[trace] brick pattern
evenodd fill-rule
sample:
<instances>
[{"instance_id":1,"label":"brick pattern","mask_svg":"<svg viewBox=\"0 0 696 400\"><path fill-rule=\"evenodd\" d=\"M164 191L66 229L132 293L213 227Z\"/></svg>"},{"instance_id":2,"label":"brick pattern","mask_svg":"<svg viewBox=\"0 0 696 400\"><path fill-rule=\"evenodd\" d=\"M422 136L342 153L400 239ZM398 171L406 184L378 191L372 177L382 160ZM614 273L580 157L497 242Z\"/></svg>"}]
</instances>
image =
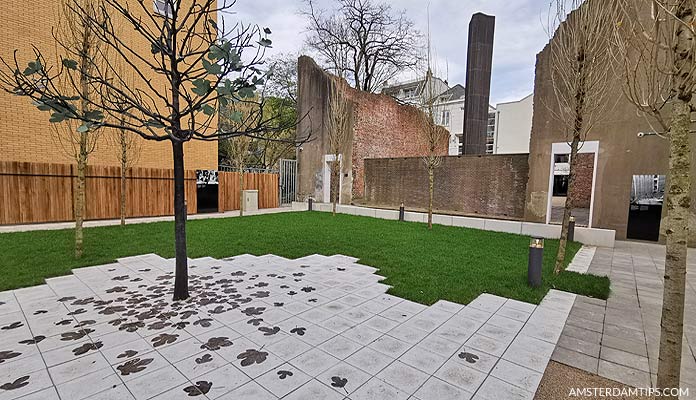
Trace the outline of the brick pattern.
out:
<instances>
[{"instance_id":1,"label":"brick pattern","mask_svg":"<svg viewBox=\"0 0 696 400\"><path fill-rule=\"evenodd\" d=\"M592 191L592 184L594 168L594 153L582 153L577 155L576 176L573 190L574 198L574 208L589 208L591 203Z\"/></svg>"},{"instance_id":2,"label":"brick pattern","mask_svg":"<svg viewBox=\"0 0 696 400\"><path fill-rule=\"evenodd\" d=\"M472 156L444 157L441 165L435 172L434 208L438 212L522 219L524 215L526 187L529 169L527 155L498 155L494 156ZM370 205L398 207L403 201L406 207L424 209L428 203L428 175L422 158L394 158L390 159L365 159L366 190L365 201Z\"/></svg>"},{"instance_id":3,"label":"brick pattern","mask_svg":"<svg viewBox=\"0 0 696 400\"><path fill-rule=\"evenodd\" d=\"M428 154L428 143L421 131L422 117L419 110L413 107L401 105L388 97L353 91L352 99L356 104L354 115L354 135L352 159L353 193L353 198L362 198L364 194L365 182L364 163L366 159L397 157L416 157ZM443 140L441 140L438 155L447 155L449 134L443 129Z\"/></svg>"},{"instance_id":4,"label":"brick pattern","mask_svg":"<svg viewBox=\"0 0 696 400\"><path fill-rule=\"evenodd\" d=\"M48 113L38 111L27 99L0 92L0 130L3 134L3 139L0 143L0 161L40 162L51 163L69 163L74 161L55 138L55 134L48 121L49 117ZM55 27L60 11L60 0L38 0L29 2L21 0L3 0L3 14L0 18L0 57L10 62L15 49L19 50L17 55L21 66L25 65L33 56L31 46L35 46L43 52L48 63L54 63L56 46L52 36L52 27ZM185 145L185 165L187 169L215 169L217 165L217 142L190 142ZM171 168L172 164L171 145L167 142L156 142L139 139L141 143L141 154L136 166L154 168ZM105 130L99 140L96 151L90 155L89 163L101 165L118 165L116 150L107 137L112 133ZM132 30L124 30L123 35L126 42L133 43L137 36ZM164 88L164 81L159 77L153 77L156 86ZM143 54L150 54L149 46L143 43Z\"/></svg>"}]
</instances>

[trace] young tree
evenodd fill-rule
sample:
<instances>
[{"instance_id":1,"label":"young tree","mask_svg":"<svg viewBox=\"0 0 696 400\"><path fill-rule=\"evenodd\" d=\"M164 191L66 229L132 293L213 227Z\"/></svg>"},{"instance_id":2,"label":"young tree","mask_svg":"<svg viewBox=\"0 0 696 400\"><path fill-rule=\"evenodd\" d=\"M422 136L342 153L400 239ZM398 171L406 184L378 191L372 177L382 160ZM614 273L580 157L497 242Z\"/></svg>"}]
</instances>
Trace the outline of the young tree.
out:
<instances>
[{"instance_id":1,"label":"young tree","mask_svg":"<svg viewBox=\"0 0 696 400\"><path fill-rule=\"evenodd\" d=\"M334 14L329 14L316 8L314 0L306 0L307 8L302 13L307 16L309 36L306 44L321 55L329 70L340 76L344 76L351 81L354 87L364 91L375 92L387 81L395 77L403 70L417 66L421 49L421 34L416 30L412 21L407 18L404 11L394 12L389 4L375 2L371 0L336 0L338 7Z\"/></svg>"},{"instance_id":2,"label":"young tree","mask_svg":"<svg viewBox=\"0 0 696 400\"><path fill-rule=\"evenodd\" d=\"M696 0L619 0L622 13L616 31L618 46L617 59L621 60L623 73L623 87L625 96L650 123L655 126L656 135L669 141L669 154L668 187L665 201L666 217L663 227L666 239L666 254L657 383L658 388L679 388L682 349L688 239L689 235L691 150L689 137L693 130L692 114L696 109L693 102L696 83Z\"/></svg>"},{"instance_id":3,"label":"young tree","mask_svg":"<svg viewBox=\"0 0 696 400\"><path fill-rule=\"evenodd\" d=\"M422 121L421 126L421 130L427 149L427 153L423 158L424 164L427 170L428 176L428 229L432 231L434 189L435 187L434 172L442 164L442 155L441 150L444 144L448 143L449 136L446 130L437 124L435 120L436 106L435 104L437 97L440 93L436 93L433 74L431 68L428 68L424 83L423 100L424 98L424 108L421 114Z\"/></svg>"},{"instance_id":4,"label":"young tree","mask_svg":"<svg viewBox=\"0 0 696 400\"><path fill-rule=\"evenodd\" d=\"M114 148L114 152L121 168L120 185L120 202L119 206L120 218L120 222L121 226L125 226L125 222L127 211L127 173L137 162L140 156L141 147L136 136L128 132L122 128L113 129L113 133L111 139ZM123 119L119 124L125 125Z\"/></svg>"},{"instance_id":5,"label":"young tree","mask_svg":"<svg viewBox=\"0 0 696 400\"><path fill-rule=\"evenodd\" d=\"M265 48L270 46L269 30L238 23L231 27L218 22L218 14L229 12L234 4L233 0L163 0L164 9L154 13L149 1L102 0L93 13L78 0L70 0L68 5L78 24L88 27L99 41L97 55L109 54L102 65L94 61L83 64L69 57L64 57L59 65L48 66L41 49L35 47L32 61L22 68L17 53L12 60L3 60L4 67L0 72L0 81L6 91L28 97L41 109L51 113L51 121L58 122L68 119L80 122L80 132L101 128L123 129L145 139L171 143L173 156L176 263L174 299L180 300L188 298L188 276L186 242L186 218L184 172L184 143L193 140L214 140L239 136L263 137L272 118L258 120L257 124L242 131L221 132L217 128L217 110L233 99L251 101L257 86L264 84L265 75L261 70ZM124 82L123 74L136 76L137 82L131 85L117 85ZM70 78L77 75L66 89L58 83L66 76ZM97 100L85 95L87 89L99 94ZM130 36L121 36L117 27L130 31ZM126 65L125 72L115 66Z\"/></svg>"},{"instance_id":6,"label":"young tree","mask_svg":"<svg viewBox=\"0 0 696 400\"><path fill-rule=\"evenodd\" d=\"M615 68L614 58L611 53L611 38L617 12L616 2L612 0L552 0L549 18L549 34L553 36L550 45L550 72L551 82L556 102L546 105L556 121L563 127L570 146L570 166L567 198L565 204L560 241L554 271L558 275L564 267L570 219L574 203L575 193L575 183L579 149L593 127L602 117L609 106L608 97L610 93L609 82Z\"/></svg>"},{"instance_id":7,"label":"young tree","mask_svg":"<svg viewBox=\"0 0 696 400\"><path fill-rule=\"evenodd\" d=\"M351 107L349 101L346 97L346 91L343 87L347 83L341 78L335 78L331 84L330 91L329 106L328 127L329 149L334 158L331 164L331 186L330 190L332 205L332 212L335 217L336 210L340 195L341 187L340 183L342 156L351 134L350 127L350 119Z\"/></svg>"},{"instance_id":8,"label":"young tree","mask_svg":"<svg viewBox=\"0 0 696 400\"><path fill-rule=\"evenodd\" d=\"M72 13L70 5L71 0L61 0L59 15L59 23L54 32L58 57L73 58L75 62L75 68L55 81L56 85L62 89L68 89L72 82L79 82L77 90L80 96L85 99L94 99L97 95L89 84L89 77L93 69L102 63L101 43L89 25L84 23ZM66 154L75 161L77 168L77 173L73 205L75 221L75 258L81 258L84 252L84 237L83 226L86 210L86 172L88 165L89 155L96 150L99 130L95 127L87 129L80 124L73 120L56 118L56 123L51 126L54 136ZM80 6L96 20L101 20L98 14L99 0L74 0L79 2ZM83 111L89 108L89 100L85 100L77 104Z\"/></svg>"},{"instance_id":9,"label":"young tree","mask_svg":"<svg viewBox=\"0 0 696 400\"><path fill-rule=\"evenodd\" d=\"M239 190L240 216L244 216L244 176L252 138L245 136L235 136L228 138L223 138L220 142L220 147L227 159L238 171L239 181L238 180ZM260 117L261 108L257 108L255 102L247 103L243 101L231 101L221 110L220 119L221 131L241 131L256 123L256 119Z\"/></svg>"}]
</instances>

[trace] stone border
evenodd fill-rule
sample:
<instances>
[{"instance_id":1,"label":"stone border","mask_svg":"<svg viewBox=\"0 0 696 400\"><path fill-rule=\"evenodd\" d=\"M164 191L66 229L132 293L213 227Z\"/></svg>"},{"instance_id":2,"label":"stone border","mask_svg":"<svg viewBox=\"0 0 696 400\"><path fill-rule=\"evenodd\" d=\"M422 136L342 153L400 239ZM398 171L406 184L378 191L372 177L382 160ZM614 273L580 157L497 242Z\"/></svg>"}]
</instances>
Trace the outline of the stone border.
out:
<instances>
[{"instance_id":1,"label":"stone border","mask_svg":"<svg viewBox=\"0 0 696 400\"><path fill-rule=\"evenodd\" d=\"M463 227L491 231L502 232L554 239L559 239L562 227L555 225L517 221L454 216L439 214L433 214L433 223L441 225ZM615 230L577 227L575 233L575 240L585 245L614 248L615 243ZM399 212L395 210L373 208L344 205L337 205L337 212L346 214L393 220L397 220ZM427 213L413 212L406 211L404 221L425 223L427 219ZM314 211L330 212L332 208L330 203L314 203ZM292 209L296 211L308 210L307 202L293 202Z\"/></svg>"}]
</instances>

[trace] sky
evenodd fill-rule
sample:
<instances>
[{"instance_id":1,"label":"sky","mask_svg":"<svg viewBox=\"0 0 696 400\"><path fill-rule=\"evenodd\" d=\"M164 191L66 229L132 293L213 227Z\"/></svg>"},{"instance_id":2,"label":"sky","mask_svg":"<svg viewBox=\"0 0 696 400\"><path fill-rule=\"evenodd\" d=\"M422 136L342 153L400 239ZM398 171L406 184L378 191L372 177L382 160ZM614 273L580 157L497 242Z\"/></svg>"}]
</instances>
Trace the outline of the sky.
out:
<instances>
[{"instance_id":1,"label":"sky","mask_svg":"<svg viewBox=\"0 0 696 400\"><path fill-rule=\"evenodd\" d=\"M496 24L490 104L518 100L533 92L536 54L549 42L545 27L550 0L430 0L430 33L436 67L439 76L449 79L450 85L465 83L466 58L468 25L473 13L480 12L496 16ZM270 28L272 32L273 47L266 54L272 56L279 53L299 53L313 55L304 44L306 33L306 20L299 12L305 4L300 0L238 0L232 10L236 13L225 17L229 22L238 21ZM422 0L381 0L388 2L396 10L404 10L421 32L426 33L428 24L426 2ZM336 0L316 0L320 8L329 9L335 7ZM406 72L400 78L411 79L416 77L414 72Z\"/></svg>"}]
</instances>

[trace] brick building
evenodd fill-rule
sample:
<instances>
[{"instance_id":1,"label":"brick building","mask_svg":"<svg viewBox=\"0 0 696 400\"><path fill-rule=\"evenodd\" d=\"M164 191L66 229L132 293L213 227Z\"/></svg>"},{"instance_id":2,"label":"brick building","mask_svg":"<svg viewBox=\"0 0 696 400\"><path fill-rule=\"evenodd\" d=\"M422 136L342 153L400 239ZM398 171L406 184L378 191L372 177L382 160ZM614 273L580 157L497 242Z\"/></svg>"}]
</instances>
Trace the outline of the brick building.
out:
<instances>
[{"instance_id":1,"label":"brick building","mask_svg":"<svg viewBox=\"0 0 696 400\"><path fill-rule=\"evenodd\" d=\"M426 140L421 132L422 112L413 106L400 104L388 95L363 92L349 87L347 83L321 69L311 58L304 56L298 60L298 113L302 118L297 129L299 139L310 138L298 151L298 197L313 197L319 201L330 202L330 163L334 161L330 151L327 126L330 92L335 85L342 85L342 91L349 100L351 115L350 121L351 133L350 138L341 155L340 203L347 204L353 200L364 196L365 183L364 178L364 160L370 158L409 157L425 156L428 152ZM448 139L441 141L440 155L448 155ZM447 132L443 129L442 134L448 136Z\"/></svg>"},{"instance_id":2,"label":"brick building","mask_svg":"<svg viewBox=\"0 0 696 400\"><path fill-rule=\"evenodd\" d=\"M50 126L48 113L38 111L27 98L14 96L0 91L0 130L3 134L3 138L0 142L0 161L11 161L53 163L74 163L73 158L67 155ZM12 64L13 53L16 49L20 65L24 65L33 58L32 46L39 48L45 56L47 62L52 63L56 58L56 45L52 35L52 28L56 26L61 13L61 1L55 0L3 0L0 18L0 57ZM185 145L185 168L190 169L217 169L217 142L192 141ZM157 168L172 168L172 151L169 141L159 142L149 141L138 138L141 143L141 155L135 166ZM104 129L97 144L96 151L90 155L89 163L96 165L118 165L115 148L107 136L113 132ZM138 34L126 29L123 33L123 41L137 44ZM162 94L167 92L163 76L153 76L153 81L156 87L162 87ZM150 46L142 41L142 54L151 54ZM155 12L155 0L150 1Z\"/></svg>"}]
</instances>

